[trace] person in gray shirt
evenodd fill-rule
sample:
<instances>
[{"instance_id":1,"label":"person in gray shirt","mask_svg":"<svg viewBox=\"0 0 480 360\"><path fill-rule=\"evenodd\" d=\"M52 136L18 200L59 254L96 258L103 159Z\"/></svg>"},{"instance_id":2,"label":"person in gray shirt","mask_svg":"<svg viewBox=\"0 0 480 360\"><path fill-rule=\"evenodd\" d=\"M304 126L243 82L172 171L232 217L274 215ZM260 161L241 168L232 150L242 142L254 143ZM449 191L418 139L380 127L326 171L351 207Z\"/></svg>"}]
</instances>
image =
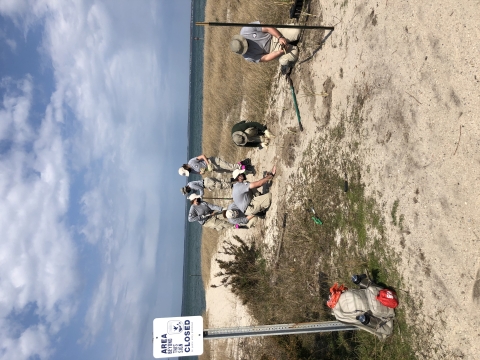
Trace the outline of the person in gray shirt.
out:
<instances>
[{"instance_id":1,"label":"person in gray shirt","mask_svg":"<svg viewBox=\"0 0 480 360\"><path fill-rule=\"evenodd\" d=\"M288 26L284 28L262 27L259 21L255 21L250 24L258 24L258 27L243 27L239 35L235 35L231 41L230 46L232 51L243 56L245 60L256 63L263 62L267 62L278 58L280 65L287 65L292 66L298 59L298 49L297 44L300 33L300 29L290 28Z\"/></svg>"},{"instance_id":2,"label":"person in gray shirt","mask_svg":"<svg viewBox=\"0 0 480 360\"><path fill-rule=\"evenodd\" d=\"M242 170L235 170L232 177L237 181L232 188L232 196L234 202L241 212L247 215L254 215L267 209L271 203L271 193L255 196L255 192L258 192L258 188L270 181L275 176L276 170L275 165L271 170L264 178L254 182L247 182L245 172Z\"/></svg>"},{"instance_id":3,"label":"person in gray shirt","mask_svg":"<svg viewBox=\"0 0 480 360\"><path fill-rule=\"evenodd\" d=\"M225 161L218 157L212 157L206 158L206 156L202 154L189 160L187 164L183 164L178 171L180 175L189 177L190 173L203 175L207 172L218 172L216 173L232 172L237 169L242 169L249 170L250 162L246 160L241 161L236 164L232 164Z\"/></svg>"},{"instance_id":4,"label":"person in gray shirt","mask_svg":"<svg viewBox=\"0 0 480 360\"><path fill-rule=\"evenodd\" d=\"M202 180L188 182L187 185L181 188L182 195L188 195L191 191L195 192L203 198L205 188L210 191L218 190L231 189L231 182L227 180L207 177Z\"/></svg>"},{"instance_id":5,"label":"person in gray shirt","mask_svg":"<svg viewBox=\"0 0 480 360\"><path fill-rule=\"evenodd\" d=\"M236 228L252 228L255 224L257 219L256 215L246 215L239 209L235 203L231 203L227 208L227 210L223 212L224 215L228 220L231 224L235 225Z\"/></svg>"},{"instance_id":6,"label":"person in gray shirt","mask_svg":"<svg viewBox=\"0 0 480 360\"><path fill-rule=\"evenodd\" d=\"M202 226L206 227L211 228L218 231L225 229L229 227L228 220L225 219L222 214L222 207L208 203L202 200L200 196L195 194L189 195L189 200L191 201L191 205L188 216L188 221L193 222L198 221Z\"/></svg>"}]
</instances>

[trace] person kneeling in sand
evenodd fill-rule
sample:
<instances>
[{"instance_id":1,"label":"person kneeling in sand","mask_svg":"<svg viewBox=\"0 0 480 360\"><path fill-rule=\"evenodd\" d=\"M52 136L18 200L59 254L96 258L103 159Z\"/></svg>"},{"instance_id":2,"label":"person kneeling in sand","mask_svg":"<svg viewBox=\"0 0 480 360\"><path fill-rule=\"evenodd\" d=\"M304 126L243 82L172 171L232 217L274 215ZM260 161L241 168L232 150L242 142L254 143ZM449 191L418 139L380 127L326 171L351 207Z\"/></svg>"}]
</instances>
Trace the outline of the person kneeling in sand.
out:
<instances>
[{"instance_id":1,"label":"person kneeling in sand","mask_svg":"<svg viewBox=\"0 0 480 360\"><path fill-rule=\"evenodd\" d=\"M268 130L266 126L261 124L257 122L247 122L244 120L237 123L233 126L231 131L232 137L233 142L238 146L255 147L259 145L262 147L268 147L270 140L276 137Z\"/></svg>"},{"instance_id":2,"label":"person kneeling in sand","mask_svg":"<svg viewBox=\"0 0 480 360\"><path fill-rule=\"evenodd\" d=\"M298 59L298 55L299 51L297 45L298 40L300 33L300 29L293 28L289 28L288 25L284 28L262 27L259 21L250 23L259 25L256 27L243 27L239 35L235 35L231 41L230 46L232 51L243 56L245 60L256 63L263 62L267 62L278 58L280 65L287 66L293 66Z\"/></svg>"},{"instance_id":3,"label":"person kneeling in sand","mask_svg":"<svg viewBox=\"0 0 480 360\"><path fill-rule=\"evenodd\" d=\"M223 179L220 179L207 177L202 180L188 182L186 186L185 186L180 189L183 195L188 195L191 191L196 192L202 198L204 194L204 188L210 191L230 189L231 187L231 182Z\"/></svg>"},{"instance_id":4,"label":"person kneeling in sand","mask_svg":"<svg viewBox=\"0 0 480 360\"><path fill-rule=\"evenodd\" d=\"M232 194L233 200L237 207L246 215L255 215L268 209L271 203L271 193L255 196L255 193L259 193L257 189L271 180L275 175L276 171L276 167L274 166L271 172L267 174L267 176L260 180L251 183L246 180L246 175L244 174L244 170L235 170L233 173L233 178L237 181L232 188Z\"/></svg>"},{"instance_id":5,"label":"person kneeling in sand","mask_svg":"<svg viewBox=\"0 0 480 360\"><path fill-rule=\"evenodd\" d=\"M178 171L180 175L185 176L189 176L190 173L204 175L207 171L210 172L224 173L225 172L233 172L234 170L241 169L249 171L251 170L250 160L248 159L241 161L236 164L232 164L225 161L218 157L210 157L208 158L204 155L200 155L189 160L187 164L183 164Z\"/></svg>"},{"instance_id":6,"label":"person kneeling in sand","mask_svg":"<svg viewBox=\"0 0 480 360\"><path fill-rule=\"evenodd\" d=\"M208 203L202 200L200 196L195 194L191 194L188 199L191 201L191 205L188 216L188 221L193 222L198 221L202 226L213 229L219 231L230 227L228 220L223 217L222 212L223 208L219 206Z\"/></svg>"},{"instance_id":7,"label":"person kneeling in sand","mask_svg":"<svg viewBox=\"0 0 480 360\"><path fill-rule=\"evenodd\" d=\"M256 215L246 215L239 209L235 203L231 203L227 208L228 209L223 211L223 216L232 224L237 228L250 228L255 226L257 219Z\"/></svg>"}]
</instances>

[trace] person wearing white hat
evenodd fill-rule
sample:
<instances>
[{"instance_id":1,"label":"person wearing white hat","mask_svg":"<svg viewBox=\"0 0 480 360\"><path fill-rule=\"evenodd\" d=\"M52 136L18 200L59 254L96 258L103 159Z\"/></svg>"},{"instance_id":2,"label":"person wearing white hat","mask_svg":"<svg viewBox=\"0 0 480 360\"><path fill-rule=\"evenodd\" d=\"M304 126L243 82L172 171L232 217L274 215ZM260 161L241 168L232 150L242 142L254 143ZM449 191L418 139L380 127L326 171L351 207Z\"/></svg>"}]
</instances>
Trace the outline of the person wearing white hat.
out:
<instances>
[{"instance_id":1,"label":"person wearing white hat","mask_svg":"<svg viewBox=\"0 0 480 360\"><path fill-rule=\"evenodd\" d=\"M255 21L250 24L258 24L258 27L243 27L239 35L235 35L230 42L230 49L234 52L243 56L245 60L256 63L263 62L267 62L278 58L280 65L292 66L298 59L298 49L297 44L300 33L300 29L290 28L286 27L284 28L262 27L259 21Z\"/></svg>"},{"instance_id":2,"label":"person wearing white hat","mask_svg":"<svg viewBox=\"0 0 480 360\"><path fill-rule=\"evenodd\" d=\"M189 160L187 164L183 164L179 169L179 174L183 176L189 176L190 173L204 175L207 171L212 172L222 173L227 172L231 172L237 169L244 169L248 170L248 166L250 165L250 161L248 159L241 161L236 164L232 164L225 161L218 157L211 157L207 158L206 156L202 154Z\"/></svg>"},{"instance_id":3,"label":"person wearing white hat","mask_svg":"<svg viewBox=\"0 0 480 360\"><path fill-rule=\"evenodd\" d=\"M193 191L198 193L202 198L204 194L204 189L211 191L229 189L231 188L231 182L227 180L207 177L202 180L188 182L187 185L181 188L182 195L186 195Z\"/></svg>"},{"instance_id":4,"label":"person wearing white hat","mask_svg":"<svg viewBox=\"0 0 480 360\"><path fill-rule=\"evenodd\" d=\"M230 227L228 220L223 217L222 212L223 208L219 206L215 205L202 201L201 196L193 194L188 197L191 203L191 205L188 216L188 221L193 222L197 221L203 226L219 231Z\"/></svg>"},{"instance_id":5,"label":"person wearing white hat","mask_svg":"<svg viewBox=\"0 0 480 360\"><path fill-rule=\"evenodd\" d=\"M256 225L255 224L257 219L256 215L247 215L242 212L235 203L231 203L223 213L224 217L228 219L228 221L232 224L237 228L250 228Z\"/></svg>"},{"instance_id":6,"label":"person wearing white hat","mask_svg":"<svg viewBox=\"0 0 480 360\"><path fill-rule=\"evenodd\" d=\"M257 189L274 178L276 171L276 165L264 178L254 182L250 182L246 181L246 177L243 170L235 170L233 173L233 178L237 181L232 188L232 198L237 207L246 215L255 215L268 209L271 203L271 193L263 194L255 197L255 192L259 192Z\"/></svg>"}]
</instances>

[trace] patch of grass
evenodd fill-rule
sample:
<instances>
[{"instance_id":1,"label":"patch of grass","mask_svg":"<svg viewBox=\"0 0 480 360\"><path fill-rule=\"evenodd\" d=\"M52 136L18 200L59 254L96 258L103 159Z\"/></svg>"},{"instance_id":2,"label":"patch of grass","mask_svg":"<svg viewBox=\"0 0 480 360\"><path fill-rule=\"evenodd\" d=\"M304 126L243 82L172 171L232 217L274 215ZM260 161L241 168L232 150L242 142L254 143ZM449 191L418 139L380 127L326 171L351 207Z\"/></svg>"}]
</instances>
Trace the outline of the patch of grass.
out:
<instances>
[{"instance_id":1,"label":"patch of grass","mask_svg":"<svg viewBox=\"0 0 480 360\"><path fill-rule=\"evenodd\" d=\"M402 278L397 271L398 255L387 245L385 222L374 199L366 197L357 166L353 161L345 165L349 172L349 192L343 192L343 177L336 173L333 152L337 151L334 141L330 142L325 138L314 142L306 149L298 174L291 179L292 186L298 190L285 199L286 204L297 204L289 213L278 264L270 264L269 270L264 273L266 277L253 292L259 295L251 298L247 304L252 314L260 324L288 323L333 320L330 309L325 304L329 294L329 288L335 281L351 287L350 278L352 274L368 271L377 284L402 289ZM375 359L415 359L416 336L422 333L407 325L407 309L418 309L419 305L405 292L400 294L400 306L397 311L394 335L383 342L367 332L359 331L276 337L254 345L259 354L275 354L274 359ZM312 205L324 224L319 226L314 223L308 210ZM279 205L278 218L282 217L285 206Z\"/></svg>"},{"instance_id":2,"label":"patch of grass","mask_svg":"<svg viewBox=\"0 0 480 360\"><path fill-rule=\"evenodd\" d=\"M227 161L236 162L246 157L248 149L236 146L231 139L231 129L234 124L241 120L257 121L261 123L266 123L275 132L273 125L279 123L274 119L266 119L265 114L269 101L275 75L279 70L278 62L258 64L248 63L240 56L231 52L228 46L233 35L238 33L241 29L233 27L208 27L205 32L204 41L204 67L203 108L202 151L208 156L219 156ZM205 12L205 21L225 21L248 22L259 20L264 23L269 23L287 22L288 13L282 5L273 0L252 0L250 1L207 1ZM210 229L203 229L202 243L202 274L204 279L208 279L210 271L210 259L220 239L218 232ZM242 105L245 111L241 119L241 113ZM222 193L212 195L221 197Z\"/></svg>"},{"instance_id":3,"label":"patch of grass","mask_svg":"<svg viewBox=\"0 0 480 360\"><path fill-rule=\"evenodd\" d=\"M399 218L399 223L398 221L399 225L398 225L401 231L402 229L403 231L403 224L405 219L405 215L403 214L401 214Z\"/></svg>"},{"instance_id":4,"label":"patch of grass","mask_svg":"<svg viewBox=\"0 0 480 360\"><path fill-rule=\"evenodd\" d=\"M337 140L342 140L345 136L346 133L345 124L342 120L338 125L331 130L331 132L332 138L333 138Z\"/></svg>"},{"instance_id":5,"label":"patch of grass","mask_svg":"<svg viewBox=\"0 0 480 360\"><path fill-rule=\"evenodd\" d=\"M279 71L279 65L277 61L259 64L255 64L245 61L243 57L230 51L229 44L233 36L239 33L240 27L207 27L205 31L204 44L204 59L203 118L207 120L203 122L203 152L211 156L222 155L228 160L233 161L245 154L246 150L233 144L230 133L231 127L240 120L257 121L264 124L266 110L268 106L274 77ZM208 1L205 12L205 21L221 21L247 23L257 20L263 23L287 23L289 19L284 5L275 0L253 0L249 1ZM244 113L240 114L243 107Z\"/></svg>"},{"instance_id":6,"label":"patch of grass","mask_svg":"<svg viewBox=\"0 0 480 360\"><path fill-rule=\"evenodd\" d=\"M397 225L397 214L399 203L399 199L395 200L393 205L392 208L391 212L392 222L396 227Z\"/></svg>"}]
</instances>

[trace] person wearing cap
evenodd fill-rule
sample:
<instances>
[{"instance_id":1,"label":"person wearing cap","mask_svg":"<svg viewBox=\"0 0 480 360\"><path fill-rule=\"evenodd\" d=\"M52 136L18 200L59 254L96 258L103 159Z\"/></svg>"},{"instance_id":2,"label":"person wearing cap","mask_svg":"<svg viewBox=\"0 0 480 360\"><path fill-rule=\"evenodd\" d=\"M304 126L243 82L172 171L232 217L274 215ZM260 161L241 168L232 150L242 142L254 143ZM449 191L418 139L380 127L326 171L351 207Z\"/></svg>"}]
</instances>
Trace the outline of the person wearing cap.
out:
<instances>
[{"instance_id":1,"label":"person wearing cap","mask_svg":"<svg viewBox=\"0 0 480 360\"><path fill-rule=\"evenodd\" d=\"M195 194L191 194L189 198L191 205L188 216L188 221L193 222L198 221L202 226L210 228L219 231L230 227L228 220L223 217L222 212L222 207L215 205L202 201L201 196Z\"/></svg>"},{"instance_id":2,"label":"person wearing cap","mask_svg":"<svg viewBox=\"0 0 480 360\"><path fill-rule=\"evenodd\" d=\"M189 176L190 173L204 175L207 171L221 173L228 172L232 172L237 169L247 169L251 162L247 159L240 162L236 164L232 164L225 161L218 157L212 157L206 158L206 156L202 154L189 160L187 164L183 164L179 169L179 174L183 176Z\"/></svg>"},{"instance_id":3,"label":"person wearing cap","mask_svg":"<svg viewBox=\"0 0 480 360\"><path fill-rule=\"evenodd\" d=\"M254 226L257 219L256 215L247 215L242 212L235 203L231 203L223 213L224 217L228 219L229 223L233 224L237 228L250 228Z\"/></svg>"},{"instance_id":4,"label":"person wearing cap","mask_svg":"<svg viewBox=\"0 0 480 360\"><path fill-rule=\"evenodd\" d=\"M231 182L223 179L220 179L207 177L202 180L194 181L187 183L188 184L180 189L183 195L188 195L191 191L196 192L203 198L204 193L204 189L211 191L227 189L231 189Z\"/></svg>"},{"instance_id":5,"label":"person wearing cap","mask_svg":"<svg viewBox=\"0 0 480 360\"><path fill-rule=\"evenodd\" d=\"M271 172L268 173L264 178L254 182L247 182L245 174L243 170L235 170L233 173L233 178L237 181L232 188L232 197L234 202L241 212L247 215L254 215L264 211L271 205L271 193L255 196L255 193L259 193L257 189L271 180L275 175L276 171L276 167L274 166Z\"/></svg>"},{"instance_id":6,"label":"person wearing cap","mask_svg":"<svg viewBox=\"0 0 480 360\"><path fill-rule=\"evenodd\" d=\"M232 51L243 56L245 60L256 63L267 62L278 58L280 65L292 66L298 59L298 49L297 44L300 33L300 29L290 28L288 26L284 28L262 27L259 21L255 21L250 24L258 24L258 27L243 27L239 35L235 35L230 43L230 47Z\"/></svg>"},{"instance_id":7,"label":"person wearing cap","mask_svg":"<svg viewBox=\"0 0 480 360\"><path fill-rule=\"evenodd\" d=\"M275 137L267 128L266 126L261 124L257 122L247 122L244 120L235 124L232 128L231 135L232 133L232 139L237 146L254 147L259 145L263 147L268 147L270 140Z\"/></svg>"}]
</instances>

